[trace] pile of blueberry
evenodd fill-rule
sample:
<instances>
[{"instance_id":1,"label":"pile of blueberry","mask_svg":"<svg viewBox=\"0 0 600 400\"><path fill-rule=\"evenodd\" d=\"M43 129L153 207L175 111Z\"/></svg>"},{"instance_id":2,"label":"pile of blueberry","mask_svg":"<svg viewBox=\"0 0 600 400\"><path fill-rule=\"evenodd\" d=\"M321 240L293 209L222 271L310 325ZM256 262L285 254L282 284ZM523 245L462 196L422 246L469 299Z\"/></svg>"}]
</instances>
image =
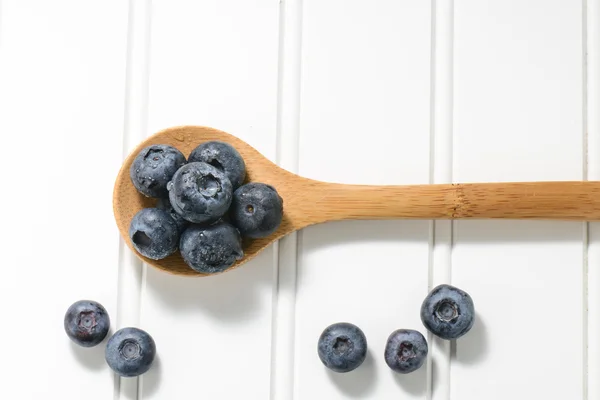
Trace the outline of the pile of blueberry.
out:
<instances>
[{"instance_id":1,"label":"pile of blueberry","mask_svg":"<svg viewBox=\"0 0 600 400\"><path fill-rule=\"evenodd\" d=\"M130 168L130 179L140 194L157 199L156 207L143 209L136 214L130 224L129 235L135 249L144 256L156 260L165 258L179 250L184 261L195 271L210 274L224 271L243 257L241 237L258 238L268 236L276 230L282 221L283 201L273 186L256 182L244 183L246 176L245 163L240 155L230 144L210 140L194 148L187 161L180 151L170 145L150 145L138 153ZM469 294L453 286L444 284L436 287L428 294L421 305L420 316L425 328L434 335L445 340L459 339L473 327L475 317L474 304ZM149 370L155 358L156 346L152 337L145 331L131 326L119 330L106 341L105 361L119 376L130 377L141 375ZM344 373L358 368L367 356L367 338L360 328L351 323L341 322L327 326L318 339L318 356L326 367L336 372ZM69 338L80 346L91 347L98 345L108 336L110 320L105 308L95 301L81 300L71 305L64 316L64 328ZM428 353L427 339L419 332L411 329L397 329L387 339L384 356L387 365L395 372L406 374L417 370L424 364Z\"/></svg>"},{"instance_id":2,"label":"pile of blueberry","mask_svg":"<svg viewBox=\"0 0 600 400\"><path fill-rule=\"evenodd\" d=\"M427 330L436 336L446 340L457 339L467 333L473 327L475 314L473 301L469 294L462 290L451 285L443 284L436 287L427 295L422 304L420 312L421 320ZM331 324L322 333L318 341L318 354L320 359L325 366L333 371L342 373L352 371L361 365L366 358L367 350L367 343L366 336L360 328L353 324L345 322ZM427 339L419 332L411 329L399 329L389 334L384 353L385 362L395 372L406 374L417 370L423 365L428 353Z\"/></svg>"},{"instance_id":3,"label":"pile of blueberry","mask_svg":"<svg viewBox=\"0 0 600 400\"><path fill-rule=\"evenodd\" d=\"M133 327L127 327L119 330L112 335L107 342L105 350L105 359L110 368L119 375L125 377L132 377L141 375L149 370L155 358L156 346L152 337L146 331ZM75 343L83 347L93 347L104 341L108 334L110 327L110 319L106 310L100 303L89 300L81 300L72 304L68 309L64 318L64 328L69 338Z\"/></svg>"},{"instance_id":4,"label":"pile of blueberry","mask_svg":"<svg viewBox=\"0 0 600 400\"><path fill-rule=\"evenodd\" d=\"M243 258L242 237L259 238L268 236L278 228L282 220L283 210L283 201L273 186L257 182L244 183L246 176L245 162L237 150L227 142L209 141L201 144L192 151L188 159L176 148L168 145L152 145L140 150L130 168L130 181L142 195L158 199L156 207L143 209L134 216L130 224L129 234L133 247L143 256L155 260L166 258L178 250L186 264L197 272L211 274L224 271Z\"/></svg>"}]
</instances>

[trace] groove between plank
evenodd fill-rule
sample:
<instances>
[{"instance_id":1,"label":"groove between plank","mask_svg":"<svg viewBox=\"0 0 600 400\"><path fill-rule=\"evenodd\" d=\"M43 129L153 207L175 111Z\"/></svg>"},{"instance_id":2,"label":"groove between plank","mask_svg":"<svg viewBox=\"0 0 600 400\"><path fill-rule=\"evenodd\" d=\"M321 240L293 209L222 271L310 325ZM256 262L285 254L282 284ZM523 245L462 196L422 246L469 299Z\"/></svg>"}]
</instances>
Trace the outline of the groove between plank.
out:
<instances>
[{"instance_id":1,"label":"groove between plank","mask_svg":"<svg viewBox=\"0 0 600 400\"><path fill-rule=\"evenodd\" d=\"M586 93L587 149L587 180L600 180L600 23L600 0L587 0L584 4L586 8L585 22L586 28L585 40L586 44L586 85L584 89ZM583 370L588 373L583 382L587 386L587 399L600 399L600 382L597 378L600 374L600 325L600 222L589 223L587 247L587 346L586 364Z\"/></svg>"},{"instance_id":2,"label":"groove between plank","mask_svg":"<svg viewBox=\"0 0 600 400\"><path fill-rule=\"evenodd\" d=\"M430 183L451 183L453 166L453 147L452 143L453 127L453 1L440 1L432 0L431 6L432 12L431 104L431 168ZM451 276L451 265L453 234L453 223L449 221L432 221L430 237L430 264L429 289L441 283L450 282ZM434 339L432 334L428 333L428 341L430 345L429 361L427 365L427 398L431 400L450 400L450 377L451 355L450 342Z\"/></svg>"},{"instance_id":3,"label":"groove between plank","mask_svg":"<svg viewBox=\"0 0 600 400\"><path fill-rule=\"evenodd\" d=\"M281 0L280 4L279 25L279 49L277 113L277 163L282 167L292 172L298 172L298 147L300 112L301 47L302 35L302 0ZM271 362L271 384L270 399L275 400L288 400L294 397L295 312L297 271L297 233L292 233L279 241L275 250L273 308Z\"/></svg>"},{"instance_id":4,"label":"groove between plank","mask_svg":"<svg viewBox=\"0 0 600 400\"><path fill-rule=\"evenodd\" d=\"M587 352L589 339L588 336L588 304L589 300L588 287L589 261L589 235L590 223L583 223L583 241L583 257L582 274L583 278L582 282L583 286L582 290L583 296L582 319L582 358L583 362L582 369L583 374L582 379L582 392L584 400L588 400L588 356ZM582 94L582 124L583 128L582 132L583 136L582 141L583 144L582 153L583 166L582 175L582 180L588 180L588 131L588 107L588 93L587 46L587 37L588 33L587 24L587 0L582 0Z\"/></svg>"},{"instance_id":5,"label":"groove between plank","mask_svg":"<svg viewBox=\"0 0 600 400\"><path fill-rule=\"evenodd\" d=\"M127 49L126 84L123 142L123 159L127 156L147 134L149 58L150 46L150 16L151 0L129 0ZM142 284L145 278L145 266L128 248L120 237L117 313L117 329L127 326L139 326ZM141 398L141 379L133 378L121 378L115 393L115 399L127 400Z\"/></svg>"}]
</instances>

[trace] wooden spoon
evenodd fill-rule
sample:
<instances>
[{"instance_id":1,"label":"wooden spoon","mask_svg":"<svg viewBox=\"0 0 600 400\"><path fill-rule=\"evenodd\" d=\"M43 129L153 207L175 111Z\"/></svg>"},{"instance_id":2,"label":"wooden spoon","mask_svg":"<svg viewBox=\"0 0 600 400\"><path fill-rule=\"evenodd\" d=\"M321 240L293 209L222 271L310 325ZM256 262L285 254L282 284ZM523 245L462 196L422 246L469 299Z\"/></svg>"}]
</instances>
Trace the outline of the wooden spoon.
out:
<instances>
[{"instance_id":1,"label":"wooden spoon","mask_svg":"<svg viewBox=\"0 0 600 400\"><path fill-rule=\"evenodd\" d=\"M212 128L199 126L181 126L163 130L146 139L126 158L116 179L113 197L113 208L118 228L127 245L145 262L161 270L175 274L191 276L204 276L187 266L178 252L162 260L156 261L142 256L134 250L128 235L131 218L142 208L154 206L156 200L147 198L137 192L129 178L129 169L134 159L141 149L152 144L167 144L178 148L187 157L196 146L203 142L213 140L227 142L236 148L245 160L247 171L247 181L263 182L274 186L284 201L284 217L279 229L268 238L244 241L244 258L232 267L228 271L250 260L273 242L289 233L311 225L330 221L354 219L488 219L493 218L516 219L573 220L600 220L600 181L490 183L387 186L350 185L323 182L305 178L280 168L246 143L232 135Z\"/></svg>"}]
</instances>

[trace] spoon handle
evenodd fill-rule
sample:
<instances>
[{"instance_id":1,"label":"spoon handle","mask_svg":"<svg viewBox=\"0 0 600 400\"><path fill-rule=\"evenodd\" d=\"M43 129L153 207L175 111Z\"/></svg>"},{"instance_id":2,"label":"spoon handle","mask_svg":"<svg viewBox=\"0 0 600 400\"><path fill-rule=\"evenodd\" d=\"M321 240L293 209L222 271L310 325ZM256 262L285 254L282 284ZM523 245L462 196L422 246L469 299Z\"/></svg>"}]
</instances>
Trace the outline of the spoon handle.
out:
<instances>
[{"instance_id":1,"label":"spoon handle","mask_svg":"<svg viewBox=\"0 0 600 400\"><path fill-rule=\"evenodd\" d=\"M571 181L449 184L391 186L347 185L312 181L305 190L305 194L310 193L305 214L308 224L335 220L354 219L489 219L493 218L516 219L564 220L600 221L600 181Z\"/></svg>"}]
</instances>

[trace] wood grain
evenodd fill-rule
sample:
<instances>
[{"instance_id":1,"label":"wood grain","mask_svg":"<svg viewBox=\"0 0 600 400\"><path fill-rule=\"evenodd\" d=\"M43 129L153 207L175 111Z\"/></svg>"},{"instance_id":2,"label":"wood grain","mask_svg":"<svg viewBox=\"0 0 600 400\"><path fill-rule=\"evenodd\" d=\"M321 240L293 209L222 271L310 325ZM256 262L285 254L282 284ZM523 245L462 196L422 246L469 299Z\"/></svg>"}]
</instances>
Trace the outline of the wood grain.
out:
<instances>
[{"instance_id":1,"label":"wood grain","mask_svg":"<svg viewBox=\"0 0 600 400\"><path fill-rule=\"evenodd\" d=\"M228 142L238 150L246 162L248 172L247 181L263 182L275 186L284 201L284 218L278 230L269 237L244 242L245 258L231 268L237 267L251 259L264 248L289 233L312 225L336 220L421 219L496 219L586 220L600 221L600 182L594 181L480 183L389 186L349 185L316 181L299 176L281 168L266 158L251 146L234 136L214 128L198 126L181 126L166 129L153 135L143 142L127 157L116 179L113 197L113 210L119 230L128 246L135 252L128 236L128 230L131 219L141 208L154 206L156 200L147 198L138 193L129 179L129 169L135 157L143 147L154 144L168 144L176 147L187 156L196 146L205 141L216 140ZM178 253L158 261L148 259L138 254L148 264L170 273L193 276L204 276L188 267Z\"/></svg>"}]
</instances>

